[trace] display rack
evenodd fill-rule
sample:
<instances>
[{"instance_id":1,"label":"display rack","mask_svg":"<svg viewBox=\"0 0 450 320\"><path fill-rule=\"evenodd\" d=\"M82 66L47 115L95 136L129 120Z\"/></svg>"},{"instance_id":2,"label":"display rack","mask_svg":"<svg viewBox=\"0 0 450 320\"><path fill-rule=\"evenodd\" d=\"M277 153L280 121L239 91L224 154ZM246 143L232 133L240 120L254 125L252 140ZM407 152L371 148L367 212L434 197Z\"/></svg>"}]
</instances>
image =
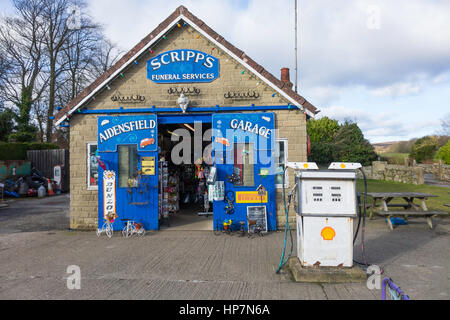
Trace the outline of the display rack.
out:
<instances>
[{"instance_id":1,"label":"display rack","mask_svg":"<svg viewBox=\"0 0 450 320\"><path fill-rule=\"evenodd\" d=\"M167 219L169 218L169 214L168 201L169 195L167 191L166 193L166 189L168 185L169 176L168 167L168 162L166 161L160 161L159 164L158 168L158 172L159 178L158 176L159 186L159 219Z\"/></svg>"}]
</instances>

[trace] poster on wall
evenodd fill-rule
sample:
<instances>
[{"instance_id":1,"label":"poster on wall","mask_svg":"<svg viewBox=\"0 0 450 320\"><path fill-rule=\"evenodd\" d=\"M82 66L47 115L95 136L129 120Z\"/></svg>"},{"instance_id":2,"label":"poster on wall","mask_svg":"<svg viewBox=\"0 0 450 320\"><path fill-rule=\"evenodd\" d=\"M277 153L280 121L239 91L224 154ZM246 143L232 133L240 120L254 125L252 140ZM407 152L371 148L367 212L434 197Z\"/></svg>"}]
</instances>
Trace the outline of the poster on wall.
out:
<instances>
[{"instance_id":1,"label":"poster on wall","mask_svg":"<svg viewBox=\"0 0 450 320\"><path fill-rule=\"evenodd\" d=\"M103 193L104 215L105 221L109 217L113 218L117 217L116 212L116 175L114 171L103 171Z\"/></svg>"},{"instance_id":2,"label":"poster on wall","mask_svg":"<svg viewBox=\"0 0 450 320\"><path fill-rule=\"evenodd\" d=\"M261 232L268 232L267 217L266 206L248 206L247 209L247 215L248 229L249 233L255 232L256 229L259 228Z\"/></svg>"}]
</instances>

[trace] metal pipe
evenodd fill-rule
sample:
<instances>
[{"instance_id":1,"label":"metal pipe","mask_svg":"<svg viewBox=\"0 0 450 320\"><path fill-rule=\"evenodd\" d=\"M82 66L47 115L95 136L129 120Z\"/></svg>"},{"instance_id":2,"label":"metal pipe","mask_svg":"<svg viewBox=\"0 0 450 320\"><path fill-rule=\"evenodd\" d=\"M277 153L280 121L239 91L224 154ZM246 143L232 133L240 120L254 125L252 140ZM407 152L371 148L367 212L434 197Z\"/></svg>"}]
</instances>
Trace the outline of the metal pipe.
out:
<instances>
[{"instance_id":1,"label":"metal pipe","mask_svg":"<svg viewBox=\"0 0 450 320\"><path fill-rule=\"evenodd\" d=\"M298 25L297 8L297 0L295 0L295 91L297 94L298 86L298 48L297 43L298 39L297 23Z\"/></svg>"}]
</instances>

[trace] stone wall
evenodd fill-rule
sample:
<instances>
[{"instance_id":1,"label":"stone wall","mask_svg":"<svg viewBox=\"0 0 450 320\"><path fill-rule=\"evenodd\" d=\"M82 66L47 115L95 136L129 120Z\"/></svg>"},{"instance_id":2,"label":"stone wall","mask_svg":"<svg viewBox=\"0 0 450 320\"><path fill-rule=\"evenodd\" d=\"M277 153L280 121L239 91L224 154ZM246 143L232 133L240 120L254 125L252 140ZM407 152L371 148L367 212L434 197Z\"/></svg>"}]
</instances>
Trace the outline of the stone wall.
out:
<instances>
[{"instance_id":1,"label":"stone wall","mask_svg":"<svg viewBox=\"0 0 450 320\"><path fill-rule=\"evenodd\" d=\"M168 84L156 84L147 79L146 68L146 60L165 51L183 48L199 50L220 58L220 78L210 83L204 83L188 84L201 90L199 96L189 96L192 106L200 107L225 106L248 106L252 104L265 106L285 104L289 102L278 95L273 96L274 90L225 53L218 50L212 50L213 46L208 40L202 37L198 38L196 32L190 28L175 28L173 32L169 33L166 40L162 41L153 49L154 53L145 57L125 72L123 78L119 78L110 84L110 90L104 90L96 96L95 100L90 102L85 108L90 109L113 109L120 106L110 98L115 95L126 96L137 95L146 96L144 105L120 103L121 108L134 108L154 106L159 107L178 107L177 101L178 96L169 94L168 89L172 87L186 87L186 85ZM70 225L72 229L91 230L97 228L98 218L98 191L87 189L87 143L97 141L97 115L91 115L74 113L70 120L70 161L71 165L70 178ZM300 110L282 110L275 112L276 128L278 132L278 138L288 138L288 161L306 161L306 116ZM229 91L244 92L257 91L260 95L258 99L245 101L225 99L223 94ZM281 188L276 191L277 212L267 214L276 214L278 228L284 228L285 218ZM289 216L289 224L295 228L295 213L292 209ZM292 187L294 183L294 173L289 172L288 183Z\"/></svg>"},{"instance_id":2,"label":"stone wall","mask_svg":"<svg viewBox=\"0 0 450 320\"><path fill-rule=\"evenodd\" d=\"M442 181L450 181L450 165L446 165L441 163L431 165L433 166L433 173L435 178Z\"/></svg>"},{"instance_id":3,"label":"stone wall","mask_svg":"<svg viewBox=\"0 0 450 320\"><path fill-rule=\"evenodd\" d=\"M363 168L366 175L367 179L381 180L397 182L413 184L424 184L424 175L423 168L417 166L413 167L398 165L391 165L384 161L376 161L372 163L372 166ZM359 172L360 179L362 176Z\"/></svg>"},{"instance_id":4,"label":"stone wall","mask_svg":"<svg viewBox=\"0 0 450 320\"><path fill-rule=\"evenodd\" d=\"M425 174L433 174L435 179L443 181L450 181L450 165L446 165L442 163L442 161L438 162L440 163L426 164L417 164L417 168L418 167L422 168Z\"/></svg>"},{"instance_id":5,"label":"stone wall","mask_svg":"<svg viewBox=\"0 0 450 320\"><path fill-rule=\"evenodd\" d=\"M435 174L435 164L418 164L415 166L422 168L425 175L426 174Z\"/></svg>"}]
</instances>

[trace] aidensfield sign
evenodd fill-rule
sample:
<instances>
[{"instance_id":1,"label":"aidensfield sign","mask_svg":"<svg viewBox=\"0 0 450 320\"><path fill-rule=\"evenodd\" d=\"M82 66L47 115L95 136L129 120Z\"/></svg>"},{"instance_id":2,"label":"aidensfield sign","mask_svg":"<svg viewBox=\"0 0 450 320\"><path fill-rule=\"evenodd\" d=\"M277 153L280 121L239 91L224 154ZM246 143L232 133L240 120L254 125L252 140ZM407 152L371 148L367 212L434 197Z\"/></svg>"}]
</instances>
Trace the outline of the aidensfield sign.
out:
<instances>
[{"instance_id":1,"label":"aidensfield sign","mask_svg":"<svg viewBox=\"0 0 450 320\"><path fill-rule=\"evenodd\" d=\"M147 78L156 83L194 83L211 82L219 77L219 59L203 52L190 49L179 49L162 53L148 61L147 66Z\"/></svg>"}]
</instances>

